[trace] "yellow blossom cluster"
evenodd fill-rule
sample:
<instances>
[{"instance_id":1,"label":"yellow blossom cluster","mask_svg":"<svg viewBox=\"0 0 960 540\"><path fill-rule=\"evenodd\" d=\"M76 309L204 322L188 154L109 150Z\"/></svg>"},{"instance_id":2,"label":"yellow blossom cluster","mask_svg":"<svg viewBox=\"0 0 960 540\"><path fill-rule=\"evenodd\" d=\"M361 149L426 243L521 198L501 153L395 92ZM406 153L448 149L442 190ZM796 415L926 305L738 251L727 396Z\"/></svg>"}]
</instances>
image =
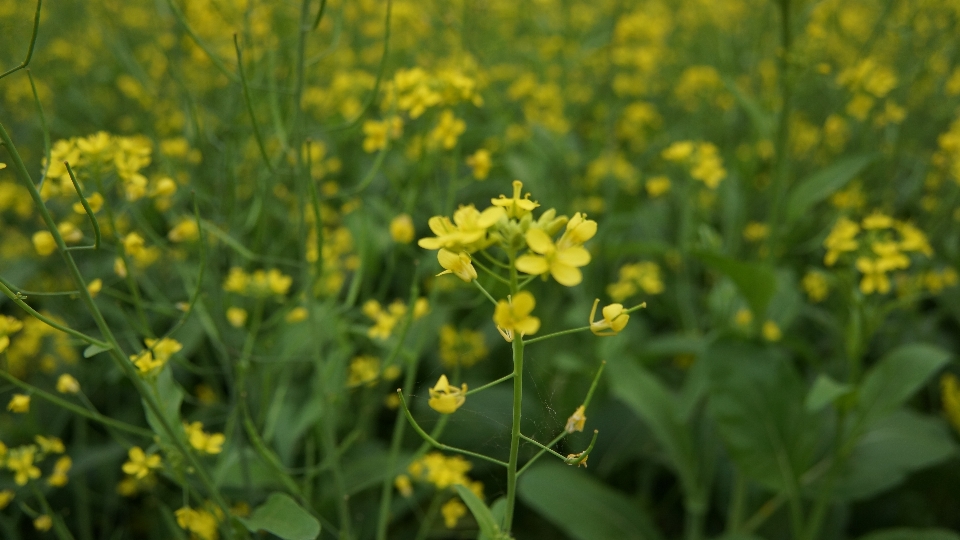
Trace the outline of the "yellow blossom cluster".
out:
<instances>
[{"instance_id":1,"label":"yellow blossom cluster","mask_svg":"<svg viewBox=\"0 0 960 540\"><path fill-rule=\"evenodd\" d=\"M393 330L407 312L407 305L397 299L385 308L377 301L372 299L365 302L362 308L364 315L373 320L374 324L367 332L368 336L375 339L386 340L392 334ZM420 297L414 303L412 316L414 320L420 319L429 312L429 303L426 298Z\"/></svg>"},{"instance_id":2,"label":"yellow blossom cluster","mask_svg":"<svg viewBox=\"0 0 960 540\"><path fill-rule=\"evenodd\" d=\"M47 457L60 455L55 461L45 483L52 487L63 487L69 482L68 474L72 466L72 461L69 456L63 455L66 450L64 444L59 438L37 435L34 439L35 443L9 448L0 440L0 468L5 468L13 474L14 483L19 486L24 486L31 480L36 480L42 477L42 471L37 465L43 462ZM0 510L14 498L14 491L5 490L0 493Z\"/></svg>"},{"instance_id":3,"label":"yellow blossom cluster","mask_svg":"<svg viewBox=\"0 0 960 540\"><path fill-rule=\"evenodd\" d=\"M458 365L464 367L470 367L486 357L488 352L482 332L468 329L457 330L454 326L448 324L440 327L439 340L439 354L441 362L446 366L452 368Z\"/></svg>"},{"instance_id":4,"label":"yellow blossom cluster","mask_svg":"<svg viewBox=\"0 0 960 540\"><path fill-rule=\"evenodd\" d=\"M48 181L43 183L41 195L45 201L58 196L76 200L77 195L64 162L68 163L82 178L100 178L112 171L116 173L121 194L129 201L135 201L149 194L169 197L176 192L176 183L165 177L158 177L151 182L142 171L152 162L153 143L145 137L139 136L128 137L116 136L102 131L85 137L57 140L51 147L49 164L45 163Z\"/></svg>"},{"instance_id":5,"label":"yellow blossom cluster","mask_svg":"<svg viewBox=\"0 0 960 540\"><path fill-rule=\"evenodd\" d=\"M268 297L272 295L282 296L287 294L292 284L292 278L276 269L265 270L259 269L249 274L239 267L232 267L229 272L223 284L223 290L245 296L262 297Z\"/></svg>"},{"instance_id":6,"label":"yellow blossom cluster","mask_svg":"<svg viewBox=\"0 0 960 540\"><path fill-rule=\"evenodd\" d=\"M33 317L26 318L19 323L14 323L4 316L0 316L0 325L5 325L9 332L6 336L9 340L6 352L7 365L10 373L19 378L24 378L30 368L36 368L45 373L54 373L59 365L76 363L78 356L75 346L68 335ZM46 312L40 312L45 316L58 323L65 323L60 317ZM19 325L22 329L14 335L10 329ZM2 331L0 331L0 344L4 343Z\"/></svg>"},{"instance_id":7,"label":"yellow blossom cluster","mask_svg":"<svg viewBox=\"0 0 960 540\"><path fill-rule=\"evenodd\" d=\"M379 358L368 355L363 355L352 358L349 366L347 383L348 387L355 387L366 384L372 386L377 380L380 375L381 362Z\"/></svg>"},{"instance_id":8,"label":"yellow blossom cluster","mask_svg":"<svg viewBox=\"0 0 960 540\"><path fill-rule=\"evenodd\" d=\"M659 265L651 261L641 261L636 263L626 264L619 269L619 278L617 282L610 284L607 288L607 294L618 303L633 296L641 291L646 294L655 295L663 292L664 286Z\"/></svg>"},{"instance_id":9,"label":"yellow blossom cluster","mask_svg":"<svg viewBox=\"0 0 960 540\"><path fill-rule=\"evenodd\" d=\"M219 521L218 517L215 513L203 508L195 509L187 506L183 506L174 512L177 523L181 528L191 533L200 540L218 540L219 536Z\"/></svg>"},{"instance_id":10,"label":"yellow blossom cluster","mask_svg":"<svg viewBox=\"0 0 960 540\"><path fill-rule=\"evenodd\" d=\"M140 375L144 377L153 376L160 372L173 355L182 350L182 344L171 338L164 338L160 339L146 339L145 342L147 349L129 357L137 368Z\"/></svg>"},{"instance_id":11,"label":"yellow blossom cluster","mask_svg":"<svg viewBox=\"0 0 960 540\"><path fill-rule=\"evenodd\" d=\"M203 424L197 420L193 422L184 422L183 425L189 443L194 449L207 454L219 454L225 441L225 436L221 433L208 433L203 430Z\"/></svg>"},{"instance_id":12,"label":"yellow blossom cluster","mask_svg":"<svg viewBox=\"0 0 960 540\"><path fill-rule=\"evenodd\" d=\"M719 155L719 150L714 144L706 142L679 141L672 144L661 152L661 156L667 161L685 164L689 167L690 176L702 182L710 189L716 189L721 181L727 176L727 172Z\"/></svg>"}]
</instances>

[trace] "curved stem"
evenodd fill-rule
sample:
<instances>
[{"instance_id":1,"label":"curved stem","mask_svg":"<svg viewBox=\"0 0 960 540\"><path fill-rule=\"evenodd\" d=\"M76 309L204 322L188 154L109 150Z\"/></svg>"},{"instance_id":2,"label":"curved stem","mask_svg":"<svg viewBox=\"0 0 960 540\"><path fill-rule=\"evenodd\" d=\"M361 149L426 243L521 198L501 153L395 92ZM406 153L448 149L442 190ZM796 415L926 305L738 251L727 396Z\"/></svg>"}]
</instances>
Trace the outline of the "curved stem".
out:
<instances>
[{"instance_id":1,"label":"curved stem","mask_svg":"<svg viewBox=\"0 0 960 540\"><path fill-rule=\"evenodd\" d=\"M502 466L507 467L509 464L491 457L466 450L446 445L437 441L423 430L415 420L409 410L404 399L402 391L398 389L397 393L400 399L402 409L407 419L416 432L426 441L433 446L438 449L459 453L465 455L493 463Z\"/></svg>"},{"instance_id":2,"label":"curved stem","mask_svg":"<svg viewBox=\"0 0 960 540\"><path fill-rule=\"evenodd\" d=\"M12 74L19 70L26 68L30 63L34 49L38 34L41 11L42 0L38 0L35 11L32 35L30 40L25 58L20 65L10 69L0 75L0 80Z\"/></svg>"},{"instance_id":3,"label":"curved stem","mask_svg":"<svg viewBox=\"0 0 960 540\"><path fill-rule=\"evenodd\" d=\"M15 293L11 290L0 280L0 290L17 305L26 311L32 316L50 326L79 339L91 345L95 345L106 349L110 349L110 344L87 335L60 324L41 314L24 302L19 294Z\"/></svg>"},{"instance_id":4,"label":"curved stem","mask_svg":"<svg viewBox=\"0 0 960 540\"><path fill-rule=\"evenodd\" d=\"M496 299L476 280L472 280L472 282L492 303L496 306L498 303Z\"/></svg>"},{"instance_id":5,"label":"curved stem","mask_svg":"<svg viewBox=\"0 0 960 540\"><path fill-rule=\"evenodd\" d=\"M515 373L511 373L494 381L469 391L464 394L464 396L468 396L479 392L511 379L517 375Z\"/></svg>"}]
</instances>

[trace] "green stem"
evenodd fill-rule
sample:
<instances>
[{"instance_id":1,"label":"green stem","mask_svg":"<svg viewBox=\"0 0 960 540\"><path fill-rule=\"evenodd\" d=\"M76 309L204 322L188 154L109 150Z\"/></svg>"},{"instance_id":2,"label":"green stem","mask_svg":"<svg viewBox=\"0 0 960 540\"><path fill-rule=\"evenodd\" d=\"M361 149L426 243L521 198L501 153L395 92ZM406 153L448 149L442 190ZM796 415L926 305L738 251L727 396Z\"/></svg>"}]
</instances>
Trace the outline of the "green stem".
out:
<instances>
[{"instance_id":1,"label":"green stem","mask_svg":"<svg viewBox=\"0 0 960 540\"><path fill-rule=\"evenodd\" d=\"M21 388L30 394L35 395L75 414L103 424L110 427L152 440L155 436L153 432L103 415L95 411L90 411L23 381L18 379L6 371L0 369L0 376L12 384Z\"/></svg>"},{"instance_id":2,"label":"green stem","mask_svg":"<svg viewBox=\"0 0 960 540\"><path fill-rule=\"evenodd\" d=\"M472 282L492 303L496 306L498 303L496 299L477 281L479 280L473 280Z\"/></svg>"},{"instance_id":3,"label":"green stem","mask_svg":"<svg viewBox=\"0 0 960 540\"><path fill-rule=\"evenodd\" d=\"M417 433L426 441L434 447L438 449L458 453L486 461L506 467L508 464L494 458L466 450L450 446L437 441L423 430L415 420L407 407L402 391L398 389L398 393L403 411L408 421Z\"/></svg>"},{"instance_id":4,"label":"green stem","mask_svg":"<svg viewBox=\"0 0 960 540\"><path fill-rule=\"evenodd\" d=\"M0 75L0 80L12 74L19 70L26 68L30 63L34 49L38 34L41 11L42 0L38 0L35 11L32 35L30 40L25 58L20 65L10 69Z\"/></svg>"},{"instance_id":5,"label":"green stem","mask_svg":"<svg viewBox=\"0 0 960 540\"><path fill-rule=\"evenodd\" d=\"M64 160L64 163L80 200L81 204L92 224L95 235L95 240L94 249L100 249L101 241L101 230L97 219L85 196L84 196L74 173L69 163Z\"/></svg>"},{"instance_id":6,"label":"green stem","mask_svg":"<svg viewBox=\"0 0 960 540\"><path fill-rule=\"evenodd\" d=\"M775 143L775 163L773 193L769 221L769 227L770 231L767 257L772 260L776 254L778 243L781 233L781 217L783 201L787 190L789 167L788 151L789 141L789 120L792 104L792 89L789 70L792 41L790 0L779 0L778 5L780 9L780 28L781 48L778 68L781 98L781 110L778 118L777 135Z\"/></svg>"},{"instance_id":7,"label":"green stem","mask_svg":"<svg viewBox=\"0 0 960 540\"><path fill-rule=\"evenodd\" d=\"M235 32L233 36L237 60L239 77L241 84L245 103L251 122L255 139L257 143L262 157L270 173L274 172L273 166L269 158L256 118L243 65L241 50L239 44L238 36Z\"/></svg>"},{"instance_id":8,"label":"green stem","mask_svg":"<svg viewBox=\"0 0 960 540\"><path fill-rule=\"evenodd\" d=\"M524 345L523 337L517 332L512 343L514 370L514 385L512 411L511 440L508 466L507 471L507 482L506 505L502 529L509 535L512 527L515 508L520 434L520 428L522 405L523 352ZM515 295L519 291L517 270L515 264L515 253L509 252L511 294Z\"/></svg>"},{"instance_id":9,"label":"green stem","mask_svg":"<svg viewBox=\"0 0 960 540\"><path fill-rule=\"evenodd\" d=\"M161 428L179 453L183 456L196 473L213 501L225 515L231 515L229 507L203 464L187 446L180 426L175 427L168 421L163 408L140 377L135 367L124 354L117 340L96 304L76 263L70 254L65 251L66 245L27 170L6 129L0 123L0 138L6 147L14 163L14 167L23 184L28 190L44 222L52 234L70 274L80 294L81 299L107 343L111 357L127 378L134 386L146 405L159 421ZM228 538L234 538L233 528L224 526Z\"/></svg>"},{"instance_id":10,"label":"green stem","mask_svg":"<svg viewBox=\"0 0 960 540\"><path fill-rule=\"evenodd\" d=\"M521 433L520 438L526 441L530 442L539 447L543 451L547 452L562 460L566 460L566 457L547 446L540 443L534 439L526 436ZM549 445L552 446L553 444Z\"/></svg>"},{"instance_id":11,"label":"green stem","mask_svg":"<svg viewBox=\"0 0 960 540\"><path fill-rule=\"evenodd\" d=\"M509 286L510 282L495 272L491 269L479 262L476 258L472 258L472 262L482 270L486 272L492 277L501 282Z\"/></svg>"},{"instance_id":12,"label":"green stem","mask_svg":"<svg viewBox=\"0 0 960 540\"><path fill-rule=\"evenodd\" d=\"M403 422L403 412L398 409L391 439L387 468L387 473L384 477L381 489L376 535L378 540L386 540L390 517L390 508L392 501L392 478L395 472L405 429L405 422ZM398 355L408 333L413 317L413 306L419 293L416 274L415 274L408 301L408 307L395 345L384 365L387 366L391 365ZM408 360L404 377L402 394L412 392L415 382L417 355Z\"/></svg>"},{"instance_id":13,"label":"green stem","mask_svg":"<svg viewBox=\"0 0 960 540\"><path fill-rule=\"evenodd\" d=\"M87 335L60 324L41 314L24 302L19 294L14 292L6 286L4 282L0 280L0 290L17 305L26 311L32 316L50 326L79 339L91 345L95 345L106 349L110 348L110 344Z\"/></svg>"},{"instance_id":14,"label":"green stem","mask_svg":"<svg viewBox=\"0 0 960 540\"><path fill-rule=\"evenodd\" d=\"M515 373L511 373L494 381L469 391L464 394L464 396L468 396L479 392L494 386L511 379L517 375Z\"/></svg>"}]
</instances>

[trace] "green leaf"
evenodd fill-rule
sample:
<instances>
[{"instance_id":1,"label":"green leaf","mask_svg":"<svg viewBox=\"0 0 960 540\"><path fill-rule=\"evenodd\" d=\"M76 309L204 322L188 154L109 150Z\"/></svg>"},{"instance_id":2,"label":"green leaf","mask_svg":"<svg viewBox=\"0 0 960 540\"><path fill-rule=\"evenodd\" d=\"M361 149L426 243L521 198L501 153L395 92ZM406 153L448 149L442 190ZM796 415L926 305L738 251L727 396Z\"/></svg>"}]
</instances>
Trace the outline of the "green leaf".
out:
<instances>
[{"instance_id":1,"label":"green leaf","mask_svg":"<svg viewBox=\"0 0 960 540\"><path fill-rule=\"evenodd\" d=\"M171 366L165 366L158 374L156 380L156 386L162 413L167 423L175 430L180 429L181 424L180 409L185 393L178 383L173 379ZM142 400L148 423L155 433L164 440L168 438L162 423L153 412L145 400Z\"/></svg>"},{"instance_id":2,"label":"green leaf","mask_svg":"<svg viewBox=\"0 0 960 540\"><path fill-rule=\"evenodd\" d=\"M109 351L112 347L105 347L97 345L92 344L85 349L83 353L84 358L90 358L94 356L103 352Z\"/></svg>"},{"instance_id":3,"label":"green leaf","mask_svg":"<svg viewBox=\"0 0 960 540\"><path fill-rule=\"evenodd\" d=\"M503 496L494 501L490 508L490 510L496 524L502 524L506 513L506 498ZM478 540L498 540L498 538L493 536L488 536L482 532L478 537ZM501 532L501 537L505 536Z\"/></svg>"},{"instance_id":4,"label":"green leaf","mask_svg":"<svg viewBox=\"0 0 960 540\"><path fill-rule=\"evenodd\" d=\"M285 540L313 540L319 536L321 529L319 521L287 495L280 493L272 493L264 504L256 508L248 518L240 520L250 532L256 533L257 531L264 530Z\"/></svg>"},{"instance_id":5,"label":"green leaf","mask_svg":"<svg viewBox=\"0 0 960 540\"><path fill-rule=\"evenodd\" d=\"M820 374L814 383L806 397L805 406L809 412L819 412L839 398L847 395L853 390L850 385L843 383L839 383L826 374Z\"/></svg>"},{"instance_id":6,"label":"green leaf","mask_svg":"<svg viewBox=\"0 0 960 540\"><path fill-rule=\"evenodd\" d=\"M793 221L801 217L813 206L824 199L837 190L842 188L876 158L875 154L853 156L840 160L829 166L816 172L799 182L792 191L788 199L786 212L788 221Z\"/></svg>"},{"instance_id":7,"label":"green leaf","mask_svg":"<svg viewBox=\"0 0 960 540\"><path fill-rule=\"evenodd\" d=\"M863 425L868 425L897 409L912 396L949 360L950 353L934 346L923 344L907 344L899 347L886 355L865 375L859 394L858 407Z\"/></svg>"},{"instance_id":8,"label":"green leaf","mask_svg":"<svg viewBox=\"0 0 960 540\"><path fill-rule=\"evenodd\" d=\"M734 282L753 312L755 316L762 316L766 313L767 307L777 288L777 280L776 275L772 267L764 263L740 261L713 253L705 252L698 252L697 256L705 264L713 269L726 275Z\"/></svg>"},{"instance_id":9,"label":"green leaf","mask_svg":"<svg viewBox=\"0 0 960 540\"><path fill-rule=\"evenodd\" d=\"M460 497L465 503L470 510L479 525L482 534L492 538L498 538L500 531L499 526L491 511L482 500L477 497L469 488L458 484L455 487Z\"/></svg>"},{"instance_id":10,"label":"green leaf","mask_svg":"<svg viewBox=\"0 0 960 540\"><path fill-rule=\"evenodd\" d=\"M697 457L692 437L678 400L668 388L644 368L627 357L621 357L614 360L612 356L608 366L609 379L614 395L629 406L631 410L644 420L680 475L687 487L692 488L695 475Z\"/></svg>"},{"instance_id":11,"label":"green leaf","mask_svg":"<svg viewBox=\"0 0 960 540\"><path fill-rule=\"evenodd\" d=\"M732 460L745 475L780 493L789 493L795 489L801 474L809 468L819 433L817 418L806 410L803 404L805 389L791 362L776 350L734 342L718 342L708 349L701 360L711 366L711 381L708 411L716 423L718 431Z\"/></svg>"},{"instance_id":12,"label":"green leaf","mask_svg":"<svg viewBox=\"0 0 960 540\"><path fill-rule=\"evenodd\" d=\"M639 539L646 540L660 540L661 536L643 509L624 495L595 479L584 471L557 463L546 463L532 468L520 477L518 491L523 502L559 528L572 538L578 540Z\"/></svg>"},{"instance_id":13,"label":"green leaf","mask_svg":"<svg viewBox=\"0 0 960 540\"><path fill-rule=\"evenodd\" d=\"M858 500L873 496L901 483L911 472L935 465L955 455L957 448L949 429L941 419L927 417L915 412L902 409L876 422L855 447L850 458L839 472L834 497L839 500Z\"/></svg>"},{"instance_id":14,"label":"green leaf","mask_svg":"<svg viewBox=\"0 0 960 540\"><path fill-rule=\"evenodd\" d=\"M865 536L860 537L859 540L960 540L960 535L954 532L943 529L920 529L896 528L871 533Z\"/></svg>"}]
</instances>

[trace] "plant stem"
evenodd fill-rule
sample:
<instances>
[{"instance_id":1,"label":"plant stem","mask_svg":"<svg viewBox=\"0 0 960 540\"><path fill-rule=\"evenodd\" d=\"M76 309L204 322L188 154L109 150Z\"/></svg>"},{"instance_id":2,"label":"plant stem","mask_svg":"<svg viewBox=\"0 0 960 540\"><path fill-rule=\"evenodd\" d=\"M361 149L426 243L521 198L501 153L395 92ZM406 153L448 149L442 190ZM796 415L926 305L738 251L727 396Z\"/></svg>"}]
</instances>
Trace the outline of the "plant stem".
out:
<instances>
[{"instance_id":1,"label":"plant stem","mask_svg":"<svg viewBox=\"0 0 960 540\"><path fill-rule=\"evenodd\" d=\"M510 451L507 472L507 484L506 505L502 527L503 531L508 535L511 531L515 508L516 490L522 401L523 350L524 346L523 337L516 331L512 345L514 369L513 415L512 419ZM519 289L517 271L515 264L515 253L509 252L511 294L516 295Z\"/></svg>"}]
</instances>

